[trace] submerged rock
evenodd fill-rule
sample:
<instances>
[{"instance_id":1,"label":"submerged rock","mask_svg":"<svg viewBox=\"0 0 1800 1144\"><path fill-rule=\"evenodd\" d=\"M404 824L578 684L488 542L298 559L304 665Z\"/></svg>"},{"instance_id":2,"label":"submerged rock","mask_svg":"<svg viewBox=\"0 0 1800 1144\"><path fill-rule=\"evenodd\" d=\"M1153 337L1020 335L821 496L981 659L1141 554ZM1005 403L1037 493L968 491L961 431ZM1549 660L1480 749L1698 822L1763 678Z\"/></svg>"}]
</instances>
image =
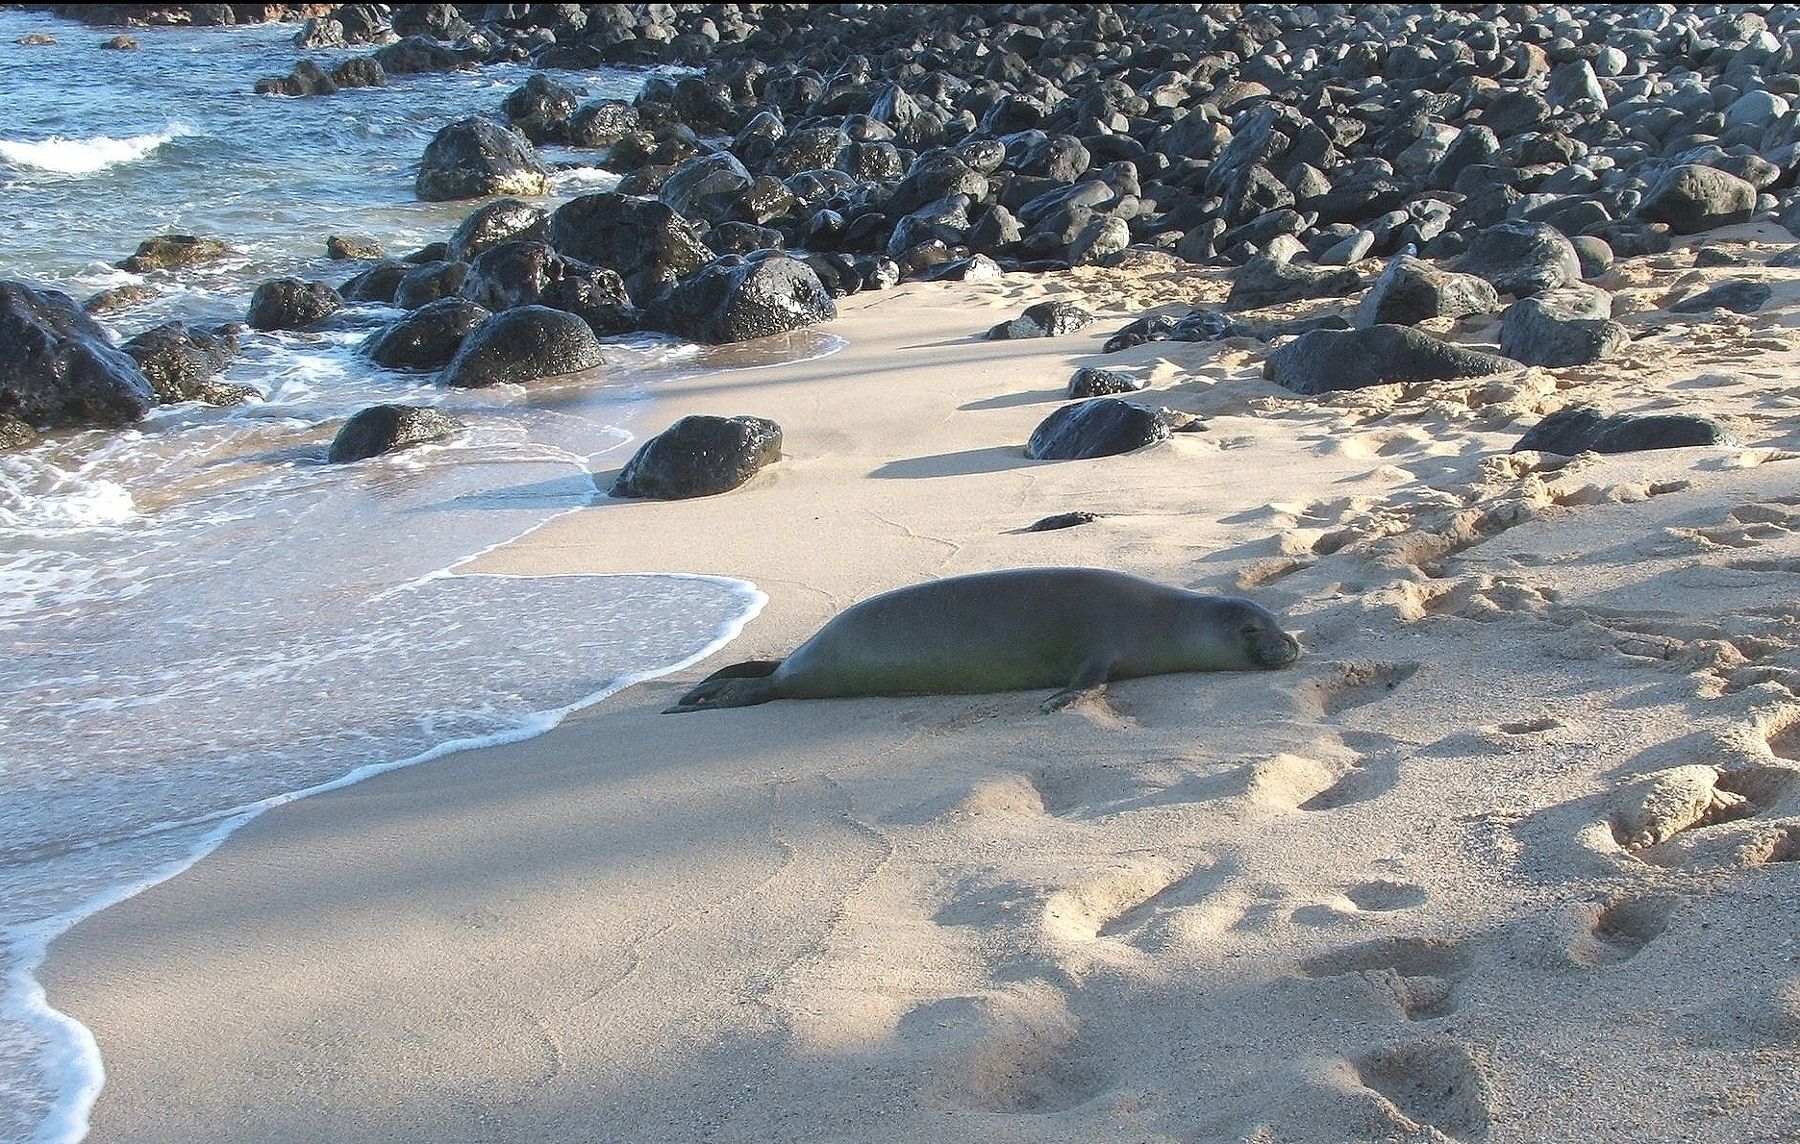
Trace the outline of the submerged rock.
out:
<instances>
[{"instance_id":1,"label":"submerged rock","mask_svg":"<svg viewBox=\"0 0 1800 1144\"><path fill-rule=\"evenodd\" d=\"M168 234L153 237L142 242L134 254L118 263L119 268L135 273L178 268L216 261L233 253L224 242L194 235Z\"/></svg>"},{"instance_id":2,"label":"submerged rock","mask_svg":"<svg viewBox=\"0 0 1800 1144\"><path fill-rule=\"evenodd\" d=\"M461 421L430 407L385 404L361 409L344 423L329 447L328 461L334 463L352 462L391 452L404 447L448 437L464 427Z\"/></svg>"},{"instance_id":3,"label":"submerged rock","mask_svg":"<svg viewBox=\"0 0 1800 1144\"><path fill-rule=\"evenodd\" d=\"M608 492L610 496L626 498L679 499L718 494L739 487L763 468L779 459L783 433L777 422L752 416L724 417L697 415L683 418L641 446L618 475Z\"/></svg>"}]
</instances>

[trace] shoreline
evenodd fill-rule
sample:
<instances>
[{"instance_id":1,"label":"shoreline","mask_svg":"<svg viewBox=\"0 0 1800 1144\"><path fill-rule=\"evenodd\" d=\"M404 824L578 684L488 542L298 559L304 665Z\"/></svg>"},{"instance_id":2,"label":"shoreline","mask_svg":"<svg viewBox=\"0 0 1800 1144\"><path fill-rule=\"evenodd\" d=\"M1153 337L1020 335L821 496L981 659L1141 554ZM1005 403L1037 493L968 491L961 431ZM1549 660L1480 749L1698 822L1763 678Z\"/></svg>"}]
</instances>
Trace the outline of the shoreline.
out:
<instances>
[{"instance_id":1,"label":"shoreline","mask_svg":"<svg viewBox=\"0 0 1800 1144\"><path fill-rule=\"evenodd\" d=\"M53 1000L91 1025L115 1074L95 1108L94 1139L401 1137L658 1139L1159 1138L1171 1132L1354 1139L1397 1132L1523 1140L1597 1128L1701 1130L1706 1112L1656 1099L1672 1083L1719 1094L1772 1131L1798 1111L1775 1085L1800 1023L1800 983L1773 963L1784 926L1779 860L1744 858L1794 816L1783 621L1753 611L1800 544L1776 528L1792 431L1747 381L1706 383L1708 366L1795 354L1782 293L1762 326L1729 318L1678 359L1646 347L1608 370L1532 370L1407 394L1395 386L1309 402L1261 382L1255 343L1154 343L1100 358L1102 336L1151 305L1224 289L1221 274L1090 273L912 287L842 300L845 351L747 379L705 374L670 383L658 410L772 416L785 427L784 459L735 492L689 502L599 503L476 560L472 574L676 567L752 581L770 600L729 657L778 656L855 599L918 579L1001 566L1093 563L1258 599L1294 619L1307 654L1278 675L1154 677L1118 685L1106 703L1041 717L1036 693L794 702L668 721L657 713L692 679L625 688L528 742L456 754L265 814L179 877L85 921L58 940L43 970ZM1726 404L1745 445L1550 462L1504 451L1557 389L1546 377L1628 408ZM1028 462L1017 451L1077 366L1099 363L1150 377L1144 398L1208 418L1206 431L1096 462ZM1685 830L1653 864L1595 830L1645 782L1697 756L1757 779L1750 816ZM1019 343L976 340L1032 300L1083 296L1113 308L1081 334ZM1514 506L1509 526L1459 549L1435 547L1465 504ZM1612 285L1651 299L1671 276L1639 259ZM1104 514L1078 529L1024 534L1033 519L1079 508ZM1573 1062L1607 1082L1574 1108ZM1640 1008L1680 1016L1667 1026L1608 1018ZM1701 606L1733 609L1730 621L1668 619ZM1736 528L1764 566L1737 565ZM1476 317L1458 331L1479 345L1492 320ZM1517 1005L1548 990L1562 1008Z\"/></svg>"}]
</instances>

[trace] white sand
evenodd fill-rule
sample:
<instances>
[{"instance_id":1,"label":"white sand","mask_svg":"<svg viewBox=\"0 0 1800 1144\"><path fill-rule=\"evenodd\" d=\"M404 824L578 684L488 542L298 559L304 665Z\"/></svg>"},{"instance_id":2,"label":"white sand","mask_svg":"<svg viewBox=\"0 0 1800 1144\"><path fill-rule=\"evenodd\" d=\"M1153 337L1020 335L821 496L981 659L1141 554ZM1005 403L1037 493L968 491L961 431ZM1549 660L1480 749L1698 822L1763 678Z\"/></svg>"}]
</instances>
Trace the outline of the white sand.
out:
<instances>
[{"instance_id":1,"label":"white sand","mask_svg":"<svg viewBox=\"0 0 1800 1144\"><path fill-rule=\"evenodd\" d=\"M532 743L464 754L272 811L186 874L96 917L56 944L44 975L53 1001L93 1027L108 1063L94 1140L917 1141L1776 1140L1800 1137L1800 521L1800 272L1759 266L1779 246L1748 243L1749 269L1692 271L1689 252L1636 261L1606 281L1639 342L1605 365L1302 399L1260 380L1261 344L1150 345L1101 358L1099 343L1147 304L1223 298L1221 275L1084 272L856 296L832 328L851 348L826 360L677 382L659 410L771 416L785 426L784 460L740 490L690 503L601 503L486 559L490 571L684 570L750 578L771 600L741 638L706 665L626 691ZM1207 591L1246 592L1288 618L1308 651L1291 671L1137 679L1059 716L1037 712L1045 693L789 702L680 717L657 714L699 676L734 659L779 657L855 599L938 575L1034 564L1107 565ZM1025 461L1018 449L1084 363L1135 369L1154 379L1145 399L1208 418L1206 429L1129 456L1057 464ZM1744 444L1575 460L1506 453L1538 415L1576 401L1719 416ZM975 335L1053 293L1105 312L1087 331L1058 339L988 343ZM1659 309L1699 285L1736 274L1777 286L1763 313L1690 321ZM1037 518L1080 508L1108 515L1073 530L1021 533ZM1496 317L1436 329L1491 344Z\"/></svg>"}]
</instances>

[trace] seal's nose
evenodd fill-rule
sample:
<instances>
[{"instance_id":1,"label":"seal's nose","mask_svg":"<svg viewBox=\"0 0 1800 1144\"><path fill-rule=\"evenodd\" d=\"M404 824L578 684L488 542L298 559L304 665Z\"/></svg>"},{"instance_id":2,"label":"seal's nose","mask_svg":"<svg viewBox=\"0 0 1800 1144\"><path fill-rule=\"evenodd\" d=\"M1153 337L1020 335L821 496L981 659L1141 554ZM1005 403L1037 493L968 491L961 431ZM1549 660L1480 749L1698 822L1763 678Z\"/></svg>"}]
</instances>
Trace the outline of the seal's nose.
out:
<instances>
[{"instance_id":1,"label":"seal's nose","mask_svg":"<svg viewBox=\"0 0 1800 1144\"><path fill-rule=\"evenodd\" d=\"M1300 645L1294 637L1284 633L1281 644L1267 649L1266 654L1268 666L1275 668L1285 667L1293 663L1300 655Z\"/></svg>"}]
</instances>

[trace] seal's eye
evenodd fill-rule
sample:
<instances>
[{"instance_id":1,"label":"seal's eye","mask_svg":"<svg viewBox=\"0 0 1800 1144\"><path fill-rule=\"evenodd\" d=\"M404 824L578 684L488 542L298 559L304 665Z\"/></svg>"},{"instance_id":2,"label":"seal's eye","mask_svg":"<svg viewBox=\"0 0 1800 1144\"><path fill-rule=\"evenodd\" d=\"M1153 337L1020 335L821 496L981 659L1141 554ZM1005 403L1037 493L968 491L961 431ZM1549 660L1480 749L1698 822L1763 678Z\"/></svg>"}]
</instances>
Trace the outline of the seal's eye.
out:
<instances>
[{"instance_id":1,"label":"seal's eye","mask_svg":"<svg viewBox=\"0 0 1800 1144\"><path fill-rule=\"evenodd\" d=\"M1241 629L1241 634L1245 636L1251 636L1256 635L1264 630L1262 625L1258 622L1252 621L1244 625Z\"/></svg>"}]
</instances>

